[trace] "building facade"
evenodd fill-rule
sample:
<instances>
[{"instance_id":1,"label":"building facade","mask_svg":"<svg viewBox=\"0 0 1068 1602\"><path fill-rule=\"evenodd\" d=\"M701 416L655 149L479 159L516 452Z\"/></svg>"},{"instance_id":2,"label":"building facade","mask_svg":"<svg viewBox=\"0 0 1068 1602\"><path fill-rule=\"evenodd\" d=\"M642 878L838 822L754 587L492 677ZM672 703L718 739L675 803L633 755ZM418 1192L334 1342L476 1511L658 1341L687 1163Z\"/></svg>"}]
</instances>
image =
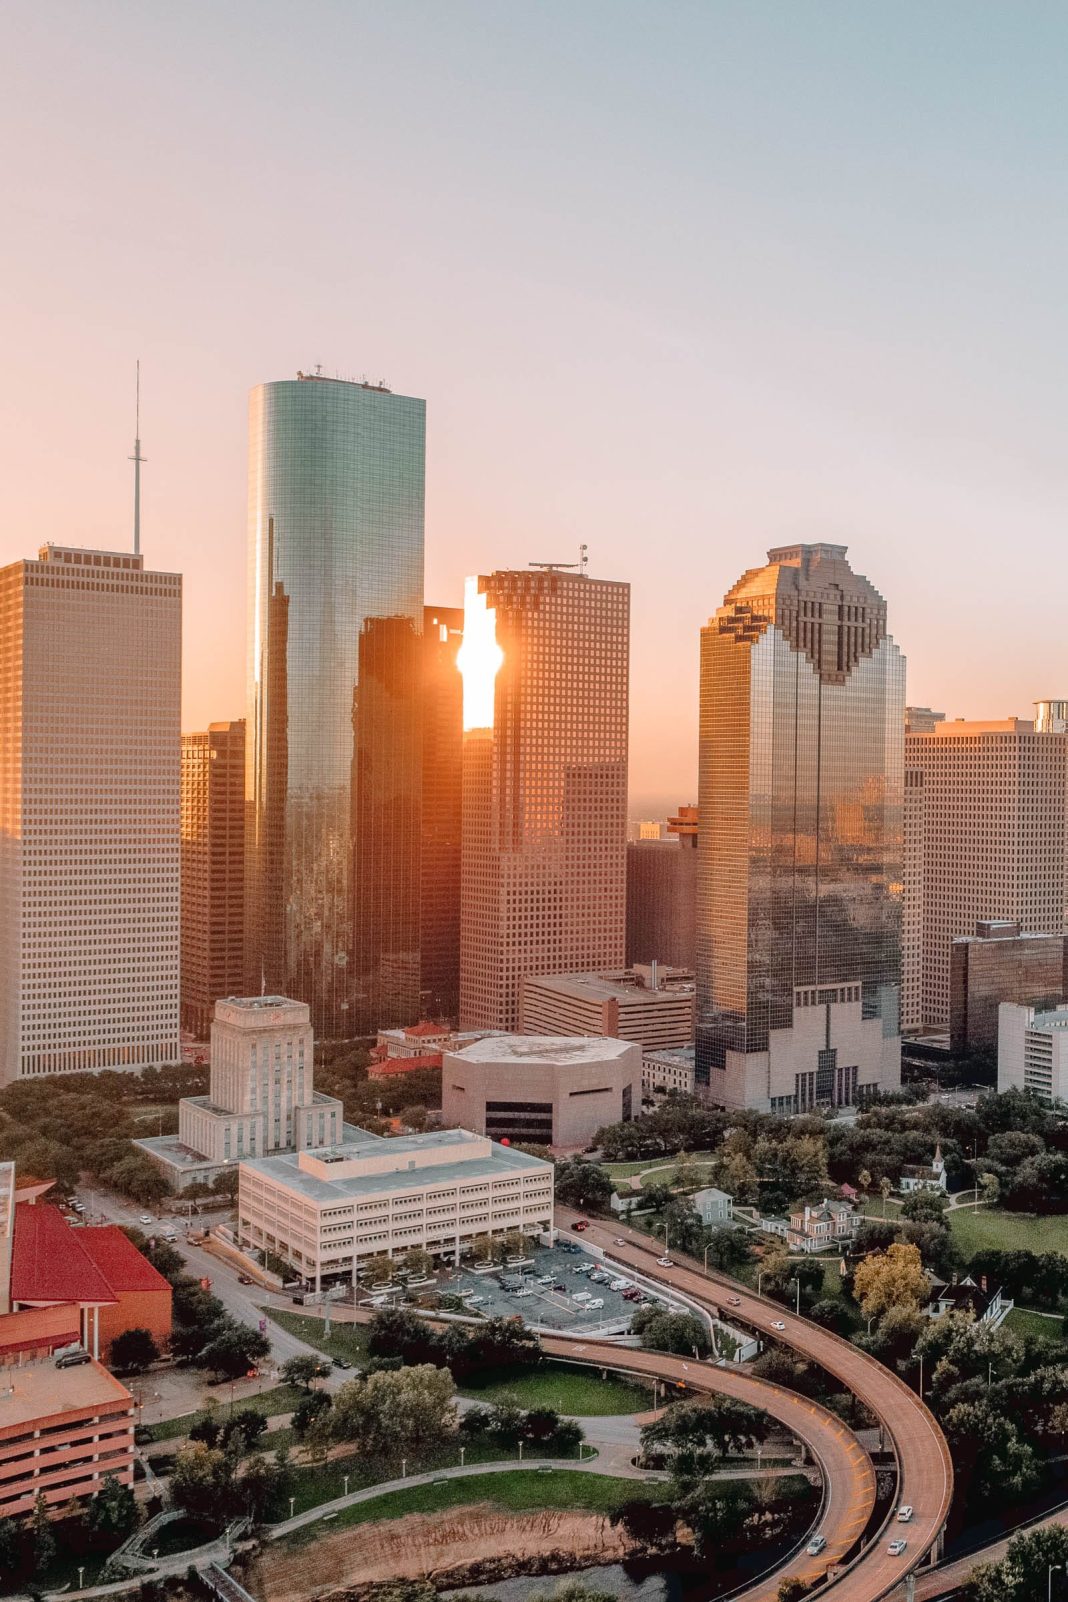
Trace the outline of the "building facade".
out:
<instances>
[{"instance_id":1,"label":"building facade","mask_svg":"<svg viewBox=\"0 0 1068 1602\"><path fill-rule=\"evenodd\" d=\"M987 722L938 720L924 731L910 724L906 737L906 925L909 942L905 965L905 1013L910 1031L948 1034L951 1026L951 960L953 939L973 934L979 920L1006 920L1033 934L1058 935L1065 930L1066 785L1068 781L1068 735L1054 732L1038 733L1030 722L1015 719Z\"/></svg>"},{"instance_id":2,"label":"building facade","mask_svg":"<svg viewBox=\"0 0 1068 1602\"><path fill-rule=\"evenodd\" d=\"M520 1030L527 1035L600 1035L639 1043L646 1051L688 1045L693 1041L695 996L693 970L676 970L654 962L650 965L603 973L543 975L522 978L520 992Z\"/></svg>"},{"instance_id":3,"label":"building facade","mask_svg":"<svg viewBox=\"0 0 1068 1602\"><path fill-rule=\"evenodd\" d=\"M791 1113L822 1106L852 1105L900 1083L901 917L904 661L887 631L886 604L868 580L852 572L841 546L818 544L771 550L767 566L745 573L701 634L696 1076L698 1089L721 1105Z\"/></svg>"},{"instance_id":4,"label":"building facade","mask_svg":"<svg viewBox=\"0 0 1068 1602\"><path fill-rule=\"evenodd\" d=\"M637 1117L641 1107L641 1047L615 1038L507 1035L486 1037L461 1050L445 1052L442 1069L442 1120L499 1139L563 1148L586 1147L600 1127Z\"/></svg>"},{"instance_id":5,"label":"building facade","mask_svg":"<svg viewBox=\"0 0 1068 1602\"><path fill-rule=\"evenodd\" d=\"M463 631L463 608L425 607L423 633L422 853L421 868L421 1001L424 1016L458 1021L459 1007L463 741L462 681L457 662Z\"/></svg>"},{"instance_id":6,"label":"building facade","mask_svg":"<svg viewBox=\"0 0 1068 1602\"><path fill-rule=\"evenodd\" d=\"M629 643L629 585L554 569L498 572L478 580L477 603L492 614L502 661L494 687L490 728L472 722L475 686L465 673L464 803L461 920L461 1027L517 1028L521 980L529 974L620 968L624 967Z\"/></svg>"},{"instance_id":7,"label":"building facade","mask_svg":"<svg viewBox=\"0 0 1068 1602\"><path fill-rule=\"evenodd\" d=\"M689 1046L657 1051L643 1051L642 1077L643 1099L650 1100L672 1094L693 1096L695 1089L695 1047Z\"/></svg>"},{"instance_id":8,"label":"building facade","mask_svg":"<svg viewBox=\"0 0 1068 1602\"><path fill-rule=\"evenodd\" d=\"M1043 1011L1068 1001L1068 936L1060 934L1040 935L1023 932L1018 924L1002 920L980 920L973 935L952 940L950 955L950 1049L954 1054L977 1053L996 1059L999 1005L1004 1001L1033 1004Z\"/></svg>"},{"instance_id":9,"label":"building facade","mask_svg":"<svg viewBox=\"0 0 1068 1602\"><path fill-rule=\"evenodd\" d=\"M244 950L245 722L237 721L212 723L206 731L181 736L181 1025L198 1040L207 1040L215 1002L221 997L237 994L244 988Z\"/></svg>"},{"instance_id":10,"label":"building facade","mask_svg":"<svg viewBox=\"0 0 1068 1602\"><path fill-rule=\"evenodd\" d=\"M517 1229L535 1236L553 1229L553 1165L460 1128L384 1140L370 1135L335 1148L262 1158L241 1163L238 1199L238 1243L284 1257L308 1285L356 1281L360 1266L372 1257L399 1255L415 1246L457 1262L476 1236L501 1235Z\"/></svg>"},{"instance_id":11,"label":"building facade","mask_svg":"<svg viewBox=\"0 0 1068 1602\"><path fill-rule=\"evenodd\" d=\"M300 374L296 380L264 384L253 391L250 404L246 899L246 991L284 994L309 1003L316 1032L330 1039L372 1033L380 1022L405 1023L419 1017L419 937L421 745L420 706L423 593L425 402L374 386Z\"/></svg>"},{"instance_id":12,"label":"building facade","mask_svg":"<svg viewBox=\"0 0 1068 1602\"><path fill-rule=\"evenodd\" d=\"M999 1093L1012 1089L1032 1092L1045 1102L1068 1101L1068 1005L1046 1009L1006 1001L999 1009L998 1065L997 1086Z\"/></svg>"},{"instance_id":13,"label":"building facade","mask_svg":"<svg viewBox=\"0 0 1068 1602\"><path fill-rule=\"evenodd\" d=\"M667 825L669 838L641 839L627 843L626 959L628 967L655 961L693 970L696 950L697 806L681 806Z\"/></svg>"},{"instance_id":14,"label":"building facade","mask_svg":"<svg viewBox=\"0 0 1068 1602\"><path fill-rule=\"evenodd\" d=\"M179 1058L179 771L181 648L181 577L146 570L141 556L49 544L32 560L15 562L0 574L0 1080L101 1069L137 1069L177 1062Z\"/></svg>"}]
</instances>

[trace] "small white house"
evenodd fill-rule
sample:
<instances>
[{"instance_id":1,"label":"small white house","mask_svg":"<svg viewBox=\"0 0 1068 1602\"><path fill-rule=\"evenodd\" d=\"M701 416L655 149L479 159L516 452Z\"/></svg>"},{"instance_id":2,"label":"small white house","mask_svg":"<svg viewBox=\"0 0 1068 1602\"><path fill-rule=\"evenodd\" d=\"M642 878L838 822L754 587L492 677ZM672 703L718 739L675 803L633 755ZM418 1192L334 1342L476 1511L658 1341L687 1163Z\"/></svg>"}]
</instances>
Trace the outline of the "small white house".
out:
<instances>
[{"instance_id":1,"label":"small white house","mask_svg":"<svg viewBox=\"0 0 1068 1602\"><path fill-rule=\"evenodd\" d=\"M917 1165L906 1166L903 1170L899 1188L902 1194L907 1195L922 1192L945 1193L947 1188L946 1171L939 1143L936 1147L934 1159L929 1166Z\"/></svg>"},{"instance_id":2,"label":"small white house","mask_svg":"<svg viewBox=\"0 0 1068 1602\"><path fill-rule=\"evenodd\" d=\"M704 1225L713 1226L729 1224L733 1223L733 1198L727 1193L712 1186L696 1192L692 1198L693 1206Z\"/></svg>"}]
</instances>

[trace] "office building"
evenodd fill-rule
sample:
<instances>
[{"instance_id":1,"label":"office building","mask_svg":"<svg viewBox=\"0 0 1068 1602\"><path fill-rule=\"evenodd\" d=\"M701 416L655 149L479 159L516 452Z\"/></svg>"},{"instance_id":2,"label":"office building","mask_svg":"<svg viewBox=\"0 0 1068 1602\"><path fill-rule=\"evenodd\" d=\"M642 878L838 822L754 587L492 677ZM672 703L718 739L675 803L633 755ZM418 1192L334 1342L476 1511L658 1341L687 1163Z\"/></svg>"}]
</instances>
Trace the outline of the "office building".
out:
<instances>
[{"instance_id":1,"label":"office building","mask_svg":"<svg viewBox=\"0 0 1068 1602\"><path fill-rule=\"evenodd\" d=\"M899 1085L904 662L887 629L886 604L868 580L852 572L842 546L815 543L771 550L767 565L744 573L701 634L696 1077L698 1090L718 1104L790 1114L821 1106L852 1105Z\"/></svg>"},{"instance_id":2,"label":"office building","mask_svg":"<svg viewBox=\"0 0 1068 1602\"><path fill-rule=\"evenodd\" d=\"M513 1030L518 1026L520 983L527 974L609 970L624 967L629 637L629 585L539 566L531 570L497 572L470 585L463 648L465 748L461 926L461 1026Z\"/></svg>"},{"instance_id":3,"label":"office building","mask_svg":"<svg viewBox=\"0 0 1068 1602\"><path fill-rule=\"evenodd\" d=\"M209 1094L180 1100L178 1136L150 1137L134 1142L161 1167L175 1191L211 1181L229 1165L243 1158L276 1151L331 1146L343 1138L343 1103L313 1089L313 1036L307 1004L278 996L228 997L217 1002L211 1030L211 1058Z\"/></svg>"},{"instance_id":4,"label":"office building","mask_svg":"<svg viewBox=\"0 0 1068 1602\"><path fill-rule=\"evenodd\" d=\"M997 1050L999 1005L1006 1001L1032 1004L1042 1009L1056 1006L1068 999L1068 936L1061 934L1041 935L1022 931L1018 923L1002 920L979 920L974 935L952 939L950 953L950 1049L954 1054L977 1053L994 1060Z\"/></svg>"},{"instance_id":5,"label":"office building","mask_svg":"<svg viewBox=\"0 0 1068 1602\"><path fill-rule=\"evenodd\" d=\"M627 845L626 952L627 966L656 961L682 968L694 968L696 948L697 829L698 811L696 805L681 806L667 824L668 837L654 840L642 838Z\"/></svg>"},{"instance_id":6,"label":"office building","mask_svg":"<svg viewBox=\"0 0 1068 1602\"><path fill-rule=\"evenodd\" d=\"M216 1000L242 991L244 976L244 943L245 721L238 721L212 723L206 731L181 736L181 1025L199 1041L207 1039Z\"/></svg>"},{"instance_id":7,"label":"office building","mask_svg":"<svg viewBox=\"0 0 1068 1602\"><path fill-rule=\"evenodd\" d=\"M949 1043L951 1021L951 956L953 939L973 934L980 920L1005 920L1032 934L1060 935L1065 929L1066 784L1068 780L1068 734L1037 732L1031 722L1012 718L991 722L938 720L921 732L910 720L905 742L906 790L906 907L905 1018L908 1029Z\"/></svg>"},{"instance_id":8,"label":"office building","mask_svg":"<svg viewBox=\"0 0 1068 1602\"><path fill-rule=\"evenodd\" d=\"M463 738L462 682L457 663L463 628L463 608L425 607L423 630L422 848L421 873L421 1001L424 1016L457 1021L459 1009Z\"/></svg>"},{"instance_id":9,"label":"office building","mask_svg":"<svg viewBox=\"0 0 1068 1602\"><path fill-rule=\"evenodd\" d=\"M1006 1001L999 1009L997 1087L999 1094L1008 1090L1030 1091L1046 1102L1068 1102L1068 1005L1045 1009Z\"/></svg>"},{"instance_id":10,"label":"office building","mask_svg":"<svg viewBox=\"0 0 1068 1602\"><path fill-rule=\"evenodd\" d=\"M1068 699L1059 698L1035 701L1035 729L1037 733L1068 733Z\"/></svg>"},{"instance_id":11,"label":"office building","mask_svg":"<svg viewBox=\"0 0 1068 1602\"><path fill-rule=\"evenodd\" d=\"M387 1078L401 1074L441 1068L444 1051L460 1049L498 1031L460 1031L440 1022L422 1021L417 1025L379 1031L368 1068L368 1077L372 1079Z\"/></svg>"},{"instance_id":12,"label":"office building","mask_svg":"<svg viewBox=\"0 0 1068 1602\"><path fill-rule=\"evenodd\" d=\"M283 1257L310 1287L340 1282L355 1284L358 1270L369 1258L402 1254L415 1246L456 1261L477 1236L502 1235L518 1229L534 1237L553 1230L553 1166L461 1128L383 1140L365 1133L343 1146L243 1161L239 1169L238 1243Z\"/></svg>"},{"instance_id":13,"label":"office building","mask_svg":"<svg viewBox=\"0 0 1068 1602\"><path fill-rule=\"evenodd\" d=\"M649 1101L672 1094L683 1095L693 1095L695 1090L695 1049L692 1045L658 1050L644 1050L642 1062L642 1085L643 1099Z\"/></svg>"},{"instance_id":14,"label":"office building","mask_svg":"<svg viewBox=\"0 0 1068 1602\"><path fill-rule=\"evenodd\" d=\"M48 544L35 560L18 561L0 571L0 918L0 1080L100 1069L138 1069L179 1061L179 780L181 639L181 577L145 570L143 556Z\"/></svg>"},{"instance_id":15,"label":"office building","mask_svg":"<svg viewBox=\"0 0 1068 1602\"><path fill-rule=\"evenodd\" d=\"M635 1044L604 1037L490 1036L463 1049L445 1053L442 1071L442 1120L500 1139L564 1148L587 1147L600 1127L636 1117L641 1107L641 1049Z\"/></svg>"},{"instance_id":16,"label":"office building","mask_svg":"<svg viewBox=\"0 0 1068 1602\"><path fill-rule=\"evenodd\" d=\"M646 1050L688 1045L693 1041L695 994L693 972L653 964L604 973L544 975L523 978L520 993L520 1030L526 1035L601 1035L639 1043Z\"/></svg>"},{"instance_id":17,"label":"office building","mask_svg":"<svg viewBox=\"0 0 1068 1602\"><path fill-rule=\"evenodd\" d=\"M425 403L375 386L300 374L295 380L263 384L252 392L250 407L246 899L247 992L283 994L308 1003L316 1032L329 1039L372 1033L380 1022L404 1023L419 1017L419 950L421 737L419 704L423 613Z\"/></svg>"}]
</instances>

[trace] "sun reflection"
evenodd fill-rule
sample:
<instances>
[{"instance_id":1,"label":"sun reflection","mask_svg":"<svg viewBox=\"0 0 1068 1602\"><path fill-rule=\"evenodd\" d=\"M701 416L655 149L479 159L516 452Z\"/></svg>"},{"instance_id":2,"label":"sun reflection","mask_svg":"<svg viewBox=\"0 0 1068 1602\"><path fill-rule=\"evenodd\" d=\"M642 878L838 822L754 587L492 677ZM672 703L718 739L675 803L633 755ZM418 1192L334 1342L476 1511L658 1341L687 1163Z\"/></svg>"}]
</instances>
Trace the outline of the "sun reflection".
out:
<instances>
[{"instance_id":1,"label":"sun reflection","mask_svg":"<svg viewBox=\"0 0 1068 1602\"><path fill-rule=\"evenodd\" d=\"M477 578L469 577L465 582L464 619L463 640L457 656L457 664L463 679L463 729L492 728L494 719L494 687L496 675L505 657L496 639L495 610L488 608L485 594L479 593Z\"/></svg>"}]
</instances>

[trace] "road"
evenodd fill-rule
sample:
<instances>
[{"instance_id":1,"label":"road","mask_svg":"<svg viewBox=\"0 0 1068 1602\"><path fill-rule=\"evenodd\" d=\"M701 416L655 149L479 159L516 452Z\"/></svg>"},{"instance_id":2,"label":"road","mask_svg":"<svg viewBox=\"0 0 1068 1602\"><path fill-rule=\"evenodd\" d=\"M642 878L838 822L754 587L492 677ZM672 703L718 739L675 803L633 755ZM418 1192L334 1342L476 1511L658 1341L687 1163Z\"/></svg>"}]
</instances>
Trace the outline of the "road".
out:
<instances>
[{"instance_id":1,"label":"road","mask_svg":"<svg viewBox=\"0 0 1068 1602\"><path fill-rule=\"evenodd\" d=\"M722 1274L704 1272L697 1264L678 1256L668 1268L656 1263L660 1247L648 1237L623 1225L591 1222L584 1239L604 1249L613 1260L682 1292L707 1309L718 1311L824 1367L871 1410L897 1454L899 1470L898 1502L915 1508L911 1524L893 1529L908 1540L905 1554L892 1558L887 1550L889 1533L881 1534L830 1588L835 1602L880 1602L936 1546L952 1501L953 1473L948 1447L936 1420L916 1393L895 1374L849 1343ZM567 1228L579 1215L557 1208L557 1223ZM773 1319L784 1323L782 1332L770 1329Z\"/></svg>"}]
</instances>

